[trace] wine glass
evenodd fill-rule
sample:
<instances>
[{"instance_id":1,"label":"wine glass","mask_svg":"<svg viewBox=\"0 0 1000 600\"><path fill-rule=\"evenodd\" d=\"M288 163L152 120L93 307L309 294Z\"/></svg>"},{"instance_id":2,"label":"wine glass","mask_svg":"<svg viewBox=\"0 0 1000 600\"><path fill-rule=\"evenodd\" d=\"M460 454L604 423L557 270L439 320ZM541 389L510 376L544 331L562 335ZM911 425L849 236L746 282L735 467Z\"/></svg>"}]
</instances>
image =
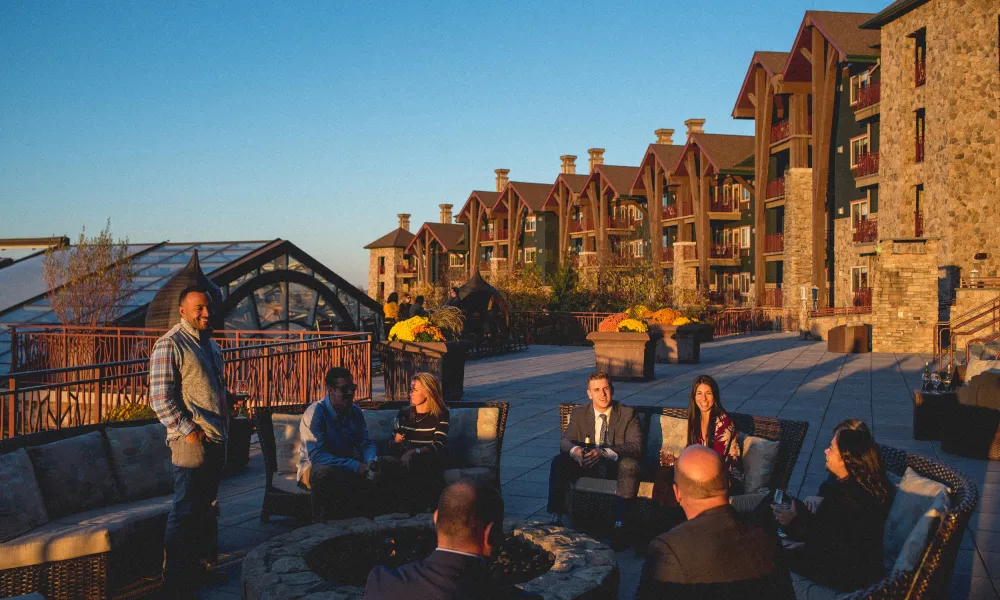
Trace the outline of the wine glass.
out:
<instances>
[{"instance_id":1,"label":"wine glass","mask_svg":"<svg viewBox=\"0 0 1000 600\"><path fill-rule=\"evenodd\" d=\"M953 381L951 372L945 371L941 377L941 381L945 391L950 391L953 389L952 382Z\"/></svg>"},{"instance_id":2,"label":"wine glass","mask_svg":"<svg viewBox=\"0 0 1000 600\"><path fill-rule=\"evenodd\" d=\"M250 385L249 381L244 379L245 380L237 380L232 387L230 391L236 399L237 404L241 405L234 416L234 418L247 418L245 412L247 408L247 403L250 398Z\"/></svg>"},{"instance_id":3,"label":"wine glass","mask_svg":"<svg viewBox=\"0 0 1000 600\"><path fill-rule=\"evenodd\" d=\"M931 374L931 391L935 393L940 392L941 380L940 374L936 372Z\"/></svg>"}]
</instances>

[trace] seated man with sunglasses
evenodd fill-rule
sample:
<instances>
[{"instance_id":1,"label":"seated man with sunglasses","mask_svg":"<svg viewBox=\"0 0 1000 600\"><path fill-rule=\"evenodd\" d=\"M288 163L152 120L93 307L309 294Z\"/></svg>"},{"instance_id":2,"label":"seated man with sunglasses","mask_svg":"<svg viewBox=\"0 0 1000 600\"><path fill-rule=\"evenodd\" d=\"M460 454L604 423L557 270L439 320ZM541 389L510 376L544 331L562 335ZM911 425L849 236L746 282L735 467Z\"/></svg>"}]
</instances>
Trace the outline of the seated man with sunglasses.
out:
<instances>
[{"instance_id":1,"label":"seated man with sunglasses","mask_svg":"<svg viewBox=\"0 0 1000 600\"><path fill-rule=\"evenodd\" d=\"M352 374L345 367L333 367L326 372L325 381L327 396L309 406L304 413L299 428L301 441L297 476L300 487L311 490L312 514L315 523L355 516L371 516L378 513L377 482L369 471L377 462L376 445L370 438L363 413L353 402L356 389ZM355 460L355 456L360 456L362 461Z\"/></svg>"}]
</instances>

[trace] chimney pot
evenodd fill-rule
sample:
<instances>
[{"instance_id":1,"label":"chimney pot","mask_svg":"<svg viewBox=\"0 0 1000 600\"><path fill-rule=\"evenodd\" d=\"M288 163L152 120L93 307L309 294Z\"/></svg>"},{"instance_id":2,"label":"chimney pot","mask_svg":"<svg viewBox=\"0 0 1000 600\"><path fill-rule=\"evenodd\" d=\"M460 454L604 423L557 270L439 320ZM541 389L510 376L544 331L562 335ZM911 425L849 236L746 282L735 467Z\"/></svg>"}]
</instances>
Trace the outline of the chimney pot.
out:
<instances>
[{"instance_id":1,"label":"chimney pot","mask_svg":"<svg viewBox=\"0 0 1000 600\"><path fill-rule=\"evenodd\" d=\"M589 157L590 155L589 161L590 173L593 173L597 165L603 164L604 160L603 155L606 149L600 148L592 148L588 150Z\"/></svg>"},{"instance_id":2,"label":"chimney pot","mask_svg":"<svg viewBox=\"0 0 1000 600\"><path fill-rule=\"evenodd\" d=\"M705 119L689 119L685 121L688 137L694 133L703 133L703 127L706 121Z\"/></svg>"},{"instance_id":3,"label":"chimney pot","mask_svg":"<svg viewBox=\"0 0 1000 600\"><path fill-rule=\"evenodd\" d=\"M397 215L399 222L399 227L405 231L409 232L410 224L410 220L411 214L402 213Z\"/></svg>"},{"instance_id":4,"label":"chimney pot","mask_svg":"<svg viewBox=\"0 0 1000 600\"><path fill-rule=\"evenodd\" d=\"M440 212L440 222L443 224L448 224L452 223L452 214L453 204L439 204Z\"/></svg>"},{"instance_id":5,"label":"chimney pot","mask_svg":"<svg viewBox=\"0 0 1000 600\"><path fill-rule=\"evenodd\" d=\"M509 169L495 169L496 177L496 192L502 192L509 180Z\"/></svg>"},{"instance_id":6,"label":"chimney pot","mask_svg":"<svg viewBox=\"0 0 1000 600\"><path fill-rule=\"evenodd\" d=\"M577 156L575 155L561 155L560 158L562 162L561 171L564 174L576 174L576 167L575 163Z\"/></svg>"},{"instance_id":7,"label":"chimney pot","mask_svg":"<svg viewBox=\"0 0 1000 600\"><path fill-rule=\"evenodd\" d=\"M672 137L675 132L675 129L658 129L653 133L655 133L657 141L655 142L659 145L673 145Z\"/></svg>"}]
</instances>

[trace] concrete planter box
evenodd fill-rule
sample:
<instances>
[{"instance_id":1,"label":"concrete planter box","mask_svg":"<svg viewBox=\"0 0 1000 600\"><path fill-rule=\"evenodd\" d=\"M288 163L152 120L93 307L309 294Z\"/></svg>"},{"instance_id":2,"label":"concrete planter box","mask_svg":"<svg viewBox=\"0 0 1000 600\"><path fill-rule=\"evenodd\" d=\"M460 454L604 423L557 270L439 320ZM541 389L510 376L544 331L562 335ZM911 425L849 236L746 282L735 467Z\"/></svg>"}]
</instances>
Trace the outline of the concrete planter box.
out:
<instances>
[{"instance_id":1,"label":"concrete planter box","mask_svg":"<svg viewBox=\"0 0 1000 600\"><path fill-rule=\"evenodd\" d=\"M625 332L593 332L586 337L594 344L596 369L608 373L612 380L653 380L657 344L662 335L657 332L651 331L647 333Z\"/></svg>"},{"instance_id":2,"label":"concrete planter box","mask_svg":"<svg viewBox=\"0 0 1000 600\"><path fill-rule=\"evenodd\" d=\"M711 342L714 338L714 324L703 322L694 324L692 324L698 328L698 341L701 343Z\"/></svg>"},{"instance_id":3,"label":"concrete planter box","mask_svg":"<svg viewBox=\"0 0 1000 600\"><path fill-rule=\"evenodd\" d=\"M649 328L651 333L655 331L661 335L655 349L655 361L662 363L697 363L700 359L700 347L703 328L702 324L692 324L677 326L672 325L650 324Z\"/></svg>"},{"instance_id":4,"label":"concrete planter box","mask_svg":"<svg viewBox=\"0 0 1000 600\"><path fill-rule=\"evenodd\" d=\"M464 393L464 371L467 351L472 343L466 340L448 342L390 342L389 347L404 352L403 359L397 358L394 365L385 367L395 369L399 380L405 383L408 391L409 381L416 372L430 372L440 379L445 402L459 401ZM405 400L406 396L392 399Z\"/></svg>"}]
</instances>

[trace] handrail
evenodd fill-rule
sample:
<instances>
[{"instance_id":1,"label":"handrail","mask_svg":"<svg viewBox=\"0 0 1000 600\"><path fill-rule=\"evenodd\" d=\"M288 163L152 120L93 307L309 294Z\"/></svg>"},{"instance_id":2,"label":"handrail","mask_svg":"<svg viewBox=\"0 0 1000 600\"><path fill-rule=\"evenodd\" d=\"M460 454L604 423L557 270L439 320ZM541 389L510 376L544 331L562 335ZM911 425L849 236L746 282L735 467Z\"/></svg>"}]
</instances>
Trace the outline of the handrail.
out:
<instances>
[{"instance_id":1,"label":"handrail","mask_svg":"<svg viewBox=\"0 0 1000 600\"><path fill-rule=\"evenodd\" d=\"M939 328L937 333L935 358L943 365L946 355L948 355L949 369L954 368L957 342L959 336L967 337L989 326L997 327L1000 323L1000 295L990 300L986 301L953 319L947 324ZM967 331L960 331L959 329L987 317L990 319L974 329ZM949 343L946 351L944 345L944 335L946 331L949 335ZM966 352L965 362L968 363L968 352Z\"/></svg>"}]
</instances>

